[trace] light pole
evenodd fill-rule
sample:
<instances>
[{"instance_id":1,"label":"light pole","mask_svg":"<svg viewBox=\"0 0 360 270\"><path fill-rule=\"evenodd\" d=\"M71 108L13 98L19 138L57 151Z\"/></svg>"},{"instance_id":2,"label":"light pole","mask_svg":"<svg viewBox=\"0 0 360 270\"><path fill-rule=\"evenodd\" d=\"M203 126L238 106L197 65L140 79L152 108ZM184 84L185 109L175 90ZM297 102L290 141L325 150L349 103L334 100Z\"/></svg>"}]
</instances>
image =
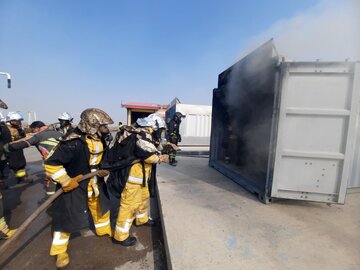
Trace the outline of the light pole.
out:
<instances>
[{"instance_id":1,"label":"light pole","mask_svg":"<svg viewBox=\"0 0 360 270\"><path fill-rule=\"evenodd\" d=\"M8 73L4 72L0 72L0 75L3 75L7 77L7 84L8 86L6 87L11 88L11 75Z\"/></svg>"},{"instance_id":2,"label":"light pole","mask_svg":"<svg viewBox=\"0 0 360 270\"><path fill-rule=\"evenodd\" d=\"M0 72L0 75L5 75L7 78L7 84L8 88L11 88L11 75L8 73L4 72ZM0 108L7 109L8 109L8 108L7 104L0 99Z\"/></svg>"}]
</instances>

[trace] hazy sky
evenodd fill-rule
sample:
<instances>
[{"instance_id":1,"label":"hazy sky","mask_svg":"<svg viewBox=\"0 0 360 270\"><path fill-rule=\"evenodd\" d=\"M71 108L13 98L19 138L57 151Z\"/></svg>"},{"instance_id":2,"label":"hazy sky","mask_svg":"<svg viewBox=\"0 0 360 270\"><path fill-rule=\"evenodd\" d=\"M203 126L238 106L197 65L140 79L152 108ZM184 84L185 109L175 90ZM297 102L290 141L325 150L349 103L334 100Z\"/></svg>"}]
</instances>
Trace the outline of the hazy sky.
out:
<instances>
[{"instance_id":1,"label":"hazy sky","mask_svg":"<svg viewBox=\"0 0 360 270\"><path fill-rule=\"evenodd\" d=\"M13 80L13 89L7 89L5 77L0 77L0 98L7 102L10 111L22 111L26 117L27 111L36 111L38 120L53 123L61 112L66 111L78 117L81 111L89 107L98 107L109 113L115 121L125 120L125 109L121 107L121 103L138 101L166 104L177 96L182 103L211 105L212 89L216 87L218 74L231 65L246 53L273 36L283 55L295 60L327 60L360 59L360 5L358 0L254 0L250 1L240 0L197 0L137 0L118 1L96 0L59 1L45 0L0 0L0 70L11 73Z\"/></svg>"}]
</instances>

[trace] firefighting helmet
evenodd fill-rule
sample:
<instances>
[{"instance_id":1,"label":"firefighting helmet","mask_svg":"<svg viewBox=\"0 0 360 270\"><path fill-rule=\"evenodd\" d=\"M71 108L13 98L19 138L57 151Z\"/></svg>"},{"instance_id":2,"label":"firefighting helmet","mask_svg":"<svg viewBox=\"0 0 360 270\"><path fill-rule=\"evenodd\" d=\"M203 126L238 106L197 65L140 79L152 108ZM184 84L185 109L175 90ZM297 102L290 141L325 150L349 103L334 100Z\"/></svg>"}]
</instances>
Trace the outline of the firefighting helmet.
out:
<instances>
[{"instance_id":1,"label":"firefighting helmet","mask_svg":"<svg viewBox=\"0 0 360 270\"><path fill-rule=\"evenodd\" d=\"M64 112L60 114L58 118L58 120L62 120L71 122L73 119L73 118L70 113L66 112Z\"/></svg>"},{"instance_id":2,"label":"firefighting helmet","mask_svg":"<svg viewBox=\"0 0 360 270\"><path fill-rule=\"evenodd\" d=\"M185 118L186 116L180 112L176 112L174 116L178 117L179 118Z\"/></svg>"},{"instance_id":3,"label":"firefighting helmet","mask_svg":"<svg viewBox=\"0 0 360 270\"><path fill-rule=\"evenodd\" d=\"M17 121L23 120L23 118L20 113L16 112L9 112L7 115L7 122L14 120L19 120Z\"/></svg>"},{"instance_id":4,"label":"firefighting helmet","mask_svg":"<svg viewBox=\"0 0 360 270\"><path fill-rule=\"evenodd\" d=\"M78 128L83 132L87 134L93 135L97 133L98 129L101 125L104 125L113 124L113 121L109 115L103 111L99 109L95 108L88 108L81 113L80 118L81 119L78 125Z\"/></svg>"},{"instance_id":5,"label":"firefighting helmet","mask_svg":"<svg viewBox=\"0 0 360 270\"><path fill-rule=\"evenodd\" d=\"M173 119L176 123L180 124L181 122L181 118L183 118L187 117L180 112L176 112L173 117Z\"/></svg>"},{"instance_id":6,"label":"firefighting helmet","mask_svg":"<svg viewBox=\"0 0 360 270\"><path fill-rule=\"evenodd\" d=\"M137 119L136 123L140 126L143 127L150 127L155 131L162 128L166 128L166 124L164 120L157 114L152 114L144 118L141 118Z\"/></svg>"}]
</instances>

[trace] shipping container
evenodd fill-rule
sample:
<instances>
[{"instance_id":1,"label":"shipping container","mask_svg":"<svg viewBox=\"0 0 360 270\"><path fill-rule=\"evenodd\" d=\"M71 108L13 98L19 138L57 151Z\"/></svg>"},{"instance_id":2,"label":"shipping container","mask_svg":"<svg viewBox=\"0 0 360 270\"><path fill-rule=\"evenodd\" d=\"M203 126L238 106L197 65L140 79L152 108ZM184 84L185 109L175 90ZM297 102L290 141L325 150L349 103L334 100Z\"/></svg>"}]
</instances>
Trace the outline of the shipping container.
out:
<instances>
[{"instance_id":1,"label":"shipping container","mask_svg":"<svg viewBox=\"0 0 360 270\"><path fill-rule=\"evenodd\" d=\"M183 140L178 144L181 146L205 146L209 147L210 143L211 124L211 120L212 110L210 105L202 105L184 104L177 102L172 102L169 107L166 113L166 118L171 119L176 112L180 112L187 117L182 118L179 131Z\"/></svg>"},{"instance_id":2,"label":"shipping container","mask_svg":"<svg viewBox=\"0 0 360 270\"><path fill-rule=\"evenodd\" d=\"M344 203L348 181L354 171L353 167L359 104L359 92L360 64L355 62L293 62L287 61L279 56L272 41L269 41L220 74L218 80L218 86L213 92L213 108L209 165L215 168L258 196L261 201L268 203L274 198L281 198L333 203Z\"/></svg>"}]
</instances>

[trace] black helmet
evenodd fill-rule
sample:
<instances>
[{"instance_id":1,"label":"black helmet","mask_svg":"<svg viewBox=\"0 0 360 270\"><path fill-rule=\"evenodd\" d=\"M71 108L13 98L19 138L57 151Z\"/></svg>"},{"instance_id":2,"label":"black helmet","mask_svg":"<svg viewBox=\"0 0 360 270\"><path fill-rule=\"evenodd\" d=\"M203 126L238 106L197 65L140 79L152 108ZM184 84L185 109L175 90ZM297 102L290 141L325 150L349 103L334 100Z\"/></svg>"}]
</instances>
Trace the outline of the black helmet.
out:
<instances>
[{"instance_id":1,"label":"black helmet","mask_svg":"<svg viewBox=\"0 0 360 270\"><path fill-rule=\"evenodd\" d=\"M180 124L181 122L181 118L183 118L187 117L180 112L177 112L175 113L173 118L175 122Z\"/></svg>"},{"instance_id":2,"label":"black helmet","mask_svg":"<svg viewBox=\"0 0 360 270\"><path fill-rule=\"evenodd\" d=\"M180 112L176 112L175 115L180 118L184 118L187 117Z\"/></svg>"}]
</instances>

